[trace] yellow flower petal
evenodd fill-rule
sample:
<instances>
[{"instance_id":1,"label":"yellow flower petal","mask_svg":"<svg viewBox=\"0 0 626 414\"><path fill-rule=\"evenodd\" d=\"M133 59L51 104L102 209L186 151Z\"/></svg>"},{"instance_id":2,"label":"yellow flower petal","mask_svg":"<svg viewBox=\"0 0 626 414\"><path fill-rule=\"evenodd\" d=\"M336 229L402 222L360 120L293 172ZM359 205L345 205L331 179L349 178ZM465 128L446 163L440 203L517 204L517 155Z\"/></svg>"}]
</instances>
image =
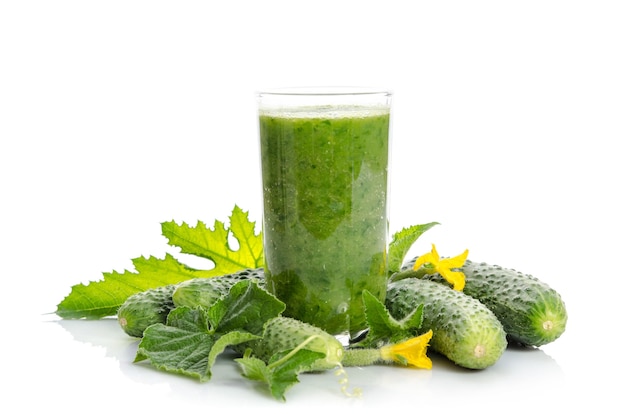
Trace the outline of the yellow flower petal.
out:
<instances>
[{"instance_id":1,"label":"yellow flower petal","mask_svg":"<svg viewBox=\"0 0 626 414\"><path fill-rule=\"evenodd\" d=\"M417 258L415 263L413 267L414 270L417 270L425 264L429 263L433 263L437 261L436 260L432 253L427 253L423 255L422 255Z\"/></svg>"},{"instance_id":2,"label":"yellow flower petal","mask_svg":"<svg viewBox=\"0 0 626 414\"><path fill-rule=\"evenodd\" d=\"M440 261L440 264L450 269L455 268L459 268L463 266L467 258L469 251L466 249L463 253L457 256L450 258L446 258Z\"/></svg>"},{"instance_id":3,"label":"yellow flower petal","mask_svg":"<svg viewBox=\"0 0 626 414\"><path fill-rule=\"evenodd\" d=\"M440 257L436 249L435 244L432 244L432 246L431 253L434 258L435 261L439 263Z\"/></svg>"},{"instance_id":4,"label":"yellow flower petal","mask_svg":"<svg viewBox=\"0 0 626 414\"><path fill-rule=\"evenodd\" d=\"M388 345L381 348L381 358L389 362L393 362L418 368L428 369L432 369L432 362L426 354L426 352L429 342L432 337L432 330L430 330L422 335L418 336L397 344Z\"/></svg>"},{"instance_id":5,"label":"yellow flower petal","mask_svg":"<svg viewBox=\"0 0 626 414\"><path fill-rule=\"evenodd\" d=\"M467 249L461 254L454 257L441 259L433 243L431 252L417 258L413 268L415 271L427 263L431 265L424 270L429 274L438 273L447 281L452 284L454 289L461 291L464 289L465 283L465 276L462 272L456 271L452 271L452 269L459 268L463 266L467 258L469 252Z\"/></svg>"},{"instance_id":6,"label":"yellow flower petal","mask_svg":"<svg viewBox=\"0 0 626 414\"><path fill-rule=\"evenodd\" d=\"M465 284L465 276L463 272L455 271L451 271L447 269L443 269L440 273L441 276L452 285L454 290L463 291Z\"/></svg>"}]
</instances>

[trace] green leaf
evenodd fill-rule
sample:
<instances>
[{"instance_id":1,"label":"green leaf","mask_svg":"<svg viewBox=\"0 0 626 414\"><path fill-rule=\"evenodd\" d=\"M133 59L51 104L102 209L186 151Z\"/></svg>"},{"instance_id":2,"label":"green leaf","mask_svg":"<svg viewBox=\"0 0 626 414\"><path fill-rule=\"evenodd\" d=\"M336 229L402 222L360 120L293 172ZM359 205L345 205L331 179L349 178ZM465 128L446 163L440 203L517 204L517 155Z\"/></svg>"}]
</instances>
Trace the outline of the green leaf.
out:
<instances>
[{"instance_id":1,"label":"green leaf","mask_svg":"<svg viewBox=\"0 0 626 414\"><path fill-rule=\"evenodd\" d=\"M278 400L285 400L285 394L288 389L299 382L298 376L301 372L309 370L315 361L326 356L322 353L305 349L301 349L296 352L289 351L285 351L275 354L267 363L253 356L248 352L241 358L234 359L242 370L242 375L247 379L263 382L267 385L272 396Z\"/></svg>"},{"instance_id":2,"label":"green leaf","mask_svg":"<svg viewBox=\"0 0 626 414\"><path fill-rule=\"evenodd\" d=\"M195 228L191 228L185 224L179 226L172 222L162 224L163 235L169 238L171 244L181 246L181 251L212 259L215 264L215 268L208 270L193 269L181 263L168 253L163 259L141 257L131 260L136 271L103 273L104 279L86 284L79 284L72 287L70 294L57 305L56 314L62 318L73 319L96 319L115 315L118 309L129 296L142 291L199 277L207 277L235 272L247 268L257 268L263 266L262 237L254 232L255 223L248 221L248 215L235 205L231 217L229 230L223 223L216 221L215 230L209 230L201 223ZM231 249L228 244L229 233L238 240L239 247L236 251Z\"/></svg>"},{"instance_id":3,"label":"green leaf","mask_svg":"<svg viewBox=\"0 0 626 414\"><path fill-rule=\"evenodd\" d=\"M252 356L248 349L243 357L234 359L238 363L242 371L242 375L247 379L263 382L267 384L271 384L271 370L264 361L256 357Z\"/></svg>"},{"instance_id":4,"label":"green leaf","mask_svg":"<svg viewBox=\"0 0 626 414\"><path fill-rule=\"evenodd\" d=\"M364 303L366 320L369 328L368 334L364 340L358 343L357 347L373 347L378 348L384 344L393 343L397 343L409 339L418 335L423 321L423 304L418 305L414 310L401 320L398 320L391 316L384 304L368 291L364 291L362 296Z\"/></svg>"},{"instance_id":5,"label":"green leaf","mask_svg":"<svg viewBox=\"0 0 626 414\"><path fill-rule=\"evenodd\" d=\"M164 259L152 257L147 258L142 257L131 260L137 272L126 271L122 273L115 272L103 274L104 280L91 282L87 285L79 284L72 287L70 294L63 299L57 306L56 314L62 318L71 319L77 319L81 318L94 319L115 315L118 309L129 296L138 292L161 286L178 283L195 277L209 277L209 272L202 270L194 270L177 261L172 255L166 254Z\"/></svg>"},{"instance_id":6,"label":"green leaf","mask_svg":"<svg viewBox=\"0 0 626 414\"><path fill-rule=\"evenodd\" d=\"M215 334L209 327L206 312L202 309L191 309L184 306L173 310L168 316L167 325L161 324L155 324L150 326L145 330L135 358L135 363L148 359L152 365L159 369L196 378L202 381L208 381L211 377L211 369L217 357L227 346L239 344L259 337L250 333L241 331L233 331L223 335Z\"/></svg>"},{"instance_id":7,"label":"green leaf","mask_svg":"<svg viewBox=\"0 0 626 414\"><path fill-rule=\"evenodd\" d=\"M228 294L217 301L207 312L209 322L216 332L228 332L236 329L243 330L259 335L263 333L264 325L266 321L281 314L285 309L285 304L279 300L265 289L259 287L257 283L251 280L244 280L233 285Z\"/></svg>"},{"instance_id":8,"label":"green leaf","mask_svg":"<svg viewBox=\"0 0 626 414\"><path fill-rule=\"evenodd\" d=\"M208 259L214 263L215 267L209 271L211 275L220 275L234 272L248 268L257 268L263 266L263 256L262 235L255 233L255 223L248 220L248 213L235 206L230 217L230 226L228 230L223 222L215 220L213 229L208 228L202 221L198 221L196 227L191 227L185 223L179 225L172 221L162 223L162 233L168 240L168 244L179 247L182 253L195 255ZM229 243L229 236L235 237L239 245L235 250Z\"/></svg>"},{"instance_id":9,"label":"green leaf","mask_svg":"<svg viewBox=\"0 0 626 414\"><path fill-rule=\"evenodd\" d=\"M236 345L255 339L260 339L266 321L280 315L286 306L251 280L245 280L234 284L228 295L222 298L208 309L181 307L173 309L168 316L166 324L153 324L145 330L136 355L135 363L148 359L150 363L159 369L196 378L202 381L208 381L211 376L211 369L217 357L229 346Z\"/></svg>"},{"instance_id":10,"label":"green leaf","mask_svg":"<svg viewBox=\"0 0 626 414\"><path fill-rule=\"evenodd\" d=\"M400 270L406 254L418 238L426 231L439 223L435 222L425 224L415 225L403 229L393 235L389 247L388 263L389 265L389 273L392 274Z\"/></svg>"}]
</instances>

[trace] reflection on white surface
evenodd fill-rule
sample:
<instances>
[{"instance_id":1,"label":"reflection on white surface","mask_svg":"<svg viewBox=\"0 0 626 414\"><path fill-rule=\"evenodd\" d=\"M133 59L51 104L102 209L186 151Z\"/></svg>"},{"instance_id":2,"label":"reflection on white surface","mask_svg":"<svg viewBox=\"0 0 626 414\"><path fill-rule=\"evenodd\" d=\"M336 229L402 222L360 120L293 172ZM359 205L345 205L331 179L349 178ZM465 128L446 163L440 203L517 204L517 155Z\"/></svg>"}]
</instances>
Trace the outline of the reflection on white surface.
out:
<instances>
[{"instance_id":1,"label":"reflection on white surface","mask_svg":"<svg viewBox=\"0 0 626 414\"><path fill-rule=\"evenodd\" d=\"M479 404L488 409L490 402L485 399L486 394L492 394L493 401L501 399L516 400L523 404L526 395L544 396L565 384L565 376L558 362L541 350L510 347L495 365L483 371L471 371L453 365L443 357L433 354L433 370L410 369L392 366L353 367L347 369L351 386L362 388L363 397L350 399L341 394L339 385L332 372L300 375L300 382L286 393L287 403L276 402L260 385L242 378L230 354L221 355L214 367L212 379L206 383L201 383L196 380L156 370L147 363L133 363L138 341L125 335L118 326L115 318L96 321L62 320L51 323L71 335L72 341L87 347L105 351L100 357L114 361L121 378L150 394L157 393L161 398L167 397L168 401L194 405L252 405L273 410L312 404L338 404L365 409L372 405L405 404L412 401L423 407L451 408L459 404ZM102 365L102 361L96 361L96 365Z\"/></svg>"},{"instance_id":2,"label":"reflection on white surface","mask_svg":"<svg viewBox=\"0 0 626 414\"><path fill-rule=\"evenodd\" d=\"M297 412L312 406L326 406L334 411L346 409L362 412L398 411L416 413L428 412L439 413L457 412L470 413L515 413L561 411L566 408L581 408L604 413L623 412L622 407L611 402L619 398L619 383L611 379L624 363L609 352L600 352L590 347L588 334L575 317L567 333L555 343L540 349L509 348L495 365L480 371L466 370L431 352L433 370L422 370L383 365L347 368L351 387L362 388L361 398L347 398L341 393L337 378L330 372L300 375L300 382L286 392L286 402L275 401L261 384L243 378L230 353L221 355L213 367L211 381L202 383L194 379L157 370L145 361L133 363L139 339L128 337L119 327L116 319L94 320L61 320L51 315L27 317L7 321L0 346L6 358L2 373L11 383L5 389L3 404L20 404L24 410L50 408L69 414L80 413L173 412L188 410L212 412L233 408L252 409L256 412Z\"/></svg>"}]
</instances>

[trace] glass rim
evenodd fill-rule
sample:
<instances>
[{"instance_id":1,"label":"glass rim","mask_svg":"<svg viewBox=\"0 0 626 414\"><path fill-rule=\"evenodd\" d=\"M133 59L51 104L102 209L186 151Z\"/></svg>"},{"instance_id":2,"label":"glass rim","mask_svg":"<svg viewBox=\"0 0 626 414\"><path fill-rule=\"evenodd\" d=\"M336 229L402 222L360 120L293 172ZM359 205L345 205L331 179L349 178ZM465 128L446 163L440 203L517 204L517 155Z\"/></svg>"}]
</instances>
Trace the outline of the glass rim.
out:
<instances>
[{"instance_id":1,"label":"glass rim","mask_svg":"<svg viewBox=\"0 0 626 414\"><path fill-rule=\"evenodd\" d=\"M290 87L270 88L258 91L256 96L339 96L362 95L380 95L391 96L392 94L391 90L380 88L356 86L313 86L311 87Z\"/></svg>"}]
</instances>

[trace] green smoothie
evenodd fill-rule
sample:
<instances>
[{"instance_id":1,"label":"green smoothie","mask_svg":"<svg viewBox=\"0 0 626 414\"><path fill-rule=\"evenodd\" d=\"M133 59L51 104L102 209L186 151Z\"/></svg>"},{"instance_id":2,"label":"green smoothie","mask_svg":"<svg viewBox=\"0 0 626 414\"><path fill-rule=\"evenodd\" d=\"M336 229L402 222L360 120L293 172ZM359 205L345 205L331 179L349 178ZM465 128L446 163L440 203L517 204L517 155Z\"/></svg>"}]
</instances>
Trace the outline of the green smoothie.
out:
<instances>
[{"instance_id":1,"label":"green smoothie","mask_svg":"<svg viewBox=\"0 0 626 414\"><path fill-rule=\"evenodd\" d=\"M274 110L260 112L260 134L264 207L263 227L265 266L268 289L287 304L284 314L316 325L335 335L344 334L356 335L366 327L362 298L363 289L384 300L387 282L387 197L389 108L366 109L353 107L318 107L285 112Z\"/></svg>"}]
</instances>

